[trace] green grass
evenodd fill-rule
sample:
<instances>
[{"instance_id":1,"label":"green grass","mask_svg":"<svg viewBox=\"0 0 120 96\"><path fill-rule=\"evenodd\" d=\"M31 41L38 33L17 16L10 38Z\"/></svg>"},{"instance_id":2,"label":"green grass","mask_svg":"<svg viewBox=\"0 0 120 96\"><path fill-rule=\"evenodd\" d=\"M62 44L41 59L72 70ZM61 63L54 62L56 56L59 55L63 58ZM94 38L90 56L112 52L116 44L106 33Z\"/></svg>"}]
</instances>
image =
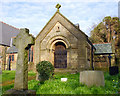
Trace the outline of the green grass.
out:
<instances>
[{"instance_id":1,"label":"green grass","mask_svg":"<svg viewBox=\"0 0 120 96\"><path fill-rule=\"evenodd\" d=\"M15 71L2 71L2 82L11 81L9 80L14 80L15 78ZM31 70L29 73L28 71L28 76L35 76L35 72L34 74Z\"/></svg>"},{"instance_id":2,"label":"green grass","mask_svg":"<svg viewBox=\"0 0 120 96\"><path fill-rule=\"evenodd\" d=\"M99 87L93 86L88 88L86 85L82 84L79 83L79 73L75 74L66 73L62 74L64 73L56 73L53 78L44 82L44 84L40 84L39 81L34 80L28 81L28 87L29 89L36 90L36 93L39 94L117 94L118 92L119 87L118 85L119 83L118 76L120 76L120 73L119 75L111 76L106 72L105 74L104 72L105 82L105 87ZM14 84L10 84L12 85L4 86L3 87L3 92L4 92L9 89L13 88ZM66 82L61 82L61 78L64 78L62 77L68 78L68 81ZM35 74L36 73L30 72L29 75L34 76ZM12 79L12 75L11 78L9 77L8 79ZM3 71L3 76L5 76L4 73ZM12 73L12 74L14 73L10 72L8 73Z\"/></svg>"},{"instance_id":3,"label":"green grass","mask_svg":"<svg viewBox=\"0 0 120 96\"><path fill-rule=\"evenodd\" d=\"M111 76L107 73L105 73L105 87L101 87L103 86L99 87L93 86L88 88L87 86L83 84L79 84L79 74L56 74L54 78L55 79L45 81L45 83L44 84L40 84L39 86L39 81L37 81L33 80L29 81L28 86L29 84L29 89L36 90L37 92L37 94L117 94L118 92L118 75L114 76ZM62 82L59 80L63 77L69 78L68 79L68 81L66 82Z\"/></svg>"},{"instance_id":4,"label":"green grass","mask_svg":"<svg viewBox=\"0 0 120 96\"><path fill-rule=\"evenodd\" d=\"M2 79L1 78L0 83L1 81L2 80L2 82L7 82L11 81L15 79L15 71L9 71L5 70L7 71L2 71ZM2 91L4 94L5 91L14 87L14 84L10 84L6 86L2 86ZM29 73L28 71L28 76L35 76L37 74L31 71ZM1 75L0 74L0 76L1 76Z\"/></svg>"},{"instance_id":5,"label":"green grass","mask_svg":"<svg viewBox=\"0 0 120 96\"><path fill-rule=\"evenodd\" d=\"M14 88L14 84L9 84L11 85L3 86L2 87L2 93L3 93L8 90L12 88Z\"/></svg>"},{"instance_id":6,"label":"green grass","mask_svg":"<svg viewBox=\"0 0 120 96\"><path fill-rule=\"evenodd\" d=\"M13 80L15 77L15 71L2 71L2 82Z\"/></svg>"}]
</instances>

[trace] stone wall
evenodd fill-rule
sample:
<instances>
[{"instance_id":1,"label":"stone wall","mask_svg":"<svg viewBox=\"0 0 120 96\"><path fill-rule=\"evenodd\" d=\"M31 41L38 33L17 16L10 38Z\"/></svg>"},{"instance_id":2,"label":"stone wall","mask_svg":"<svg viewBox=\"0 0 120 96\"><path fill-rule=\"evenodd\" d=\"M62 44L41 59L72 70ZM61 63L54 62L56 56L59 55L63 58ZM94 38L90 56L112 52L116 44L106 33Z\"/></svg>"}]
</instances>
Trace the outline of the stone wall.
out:
<instances>
[{"instance_id":1,"label":"stone wall","mask_svg":"<svg viewBox=\"0 0 120 96\"><path fill-rule=\"evenodd\" d=\"M28 62L28 71L34 71L34 63L32 62Z\"/></svg>"},{"instance_id":2,"label":"stone wall","mask_svg":"<svg viewBox=\"0 0 120 96\"><path fill-rule=\"evenodd\" d=\"M96 68L98 68L103 69L101 68L105 69L103 68L109 68L110 64L109 66L109 61L108 57L109 55L95 55L94 58L94 67ZM112 56L111 61L111 66L115 66L115 55L113 54L110 56Z\"/></svg>"},{"instance_id":3,"label":"stone wall","mask_svg":"<svg viewBox=\"0 0 120 96\"><path fill-rule=\"evenodd\" d=\"M2 70L6 70L7 65L6 62L6 51L8 47L6 46L0 45L0 57L1 55L0 61L0 65L2 68Z\"/></svg>"}]
</instances>

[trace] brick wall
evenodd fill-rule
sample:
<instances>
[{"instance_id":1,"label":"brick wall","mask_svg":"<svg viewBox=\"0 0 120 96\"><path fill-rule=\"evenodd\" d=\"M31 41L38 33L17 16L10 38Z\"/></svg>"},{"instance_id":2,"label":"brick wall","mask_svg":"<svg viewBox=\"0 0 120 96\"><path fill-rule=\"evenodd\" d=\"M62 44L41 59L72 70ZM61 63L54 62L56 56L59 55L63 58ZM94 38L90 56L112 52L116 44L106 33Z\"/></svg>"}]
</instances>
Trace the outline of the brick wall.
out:
<instances>
[{"instance_id":1,"label":"brick wall","mask_svg":"<svg viewBox=\"0 0 120 96\"><path fill-rule=\"evenodd\" d=\"M97 68L109 68L110 64L109 66L109 61L108 57L109 55L94 55L94 67ZM111 66L115 66L115 55L113 54L110 56L112 56L111 61Z\"/></svg>"}]
</instances>

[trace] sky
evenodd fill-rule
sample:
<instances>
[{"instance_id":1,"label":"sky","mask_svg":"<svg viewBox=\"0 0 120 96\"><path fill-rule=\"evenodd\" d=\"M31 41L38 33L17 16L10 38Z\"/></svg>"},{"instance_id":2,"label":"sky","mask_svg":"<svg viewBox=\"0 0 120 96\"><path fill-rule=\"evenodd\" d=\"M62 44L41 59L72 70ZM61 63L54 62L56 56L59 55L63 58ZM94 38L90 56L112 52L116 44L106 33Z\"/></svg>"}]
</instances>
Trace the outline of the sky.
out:
<instances>
[{"instance_id":1,"label":"sky","mask_svg":"<svg viewBox=\"0 0 120 96\"><path fill-rule=\"evenodd\" d=\"M17 28L27 28L30 30L30 34L32 34L36 37L46 24L54 14L57 10L55 7L57 3L61 4L60 13L61 13L69 20L74 24L78 24L79 22L80 29L84 32L89 36L90 36L90 32L93 28L93 25L97 24L101 22L105 16L118 17L118 0L105 0L107 1L99 0L48 0L50 1L46 0L1 0L0 3L0 21L2 21Z\"/></svg>"}]
</instances>

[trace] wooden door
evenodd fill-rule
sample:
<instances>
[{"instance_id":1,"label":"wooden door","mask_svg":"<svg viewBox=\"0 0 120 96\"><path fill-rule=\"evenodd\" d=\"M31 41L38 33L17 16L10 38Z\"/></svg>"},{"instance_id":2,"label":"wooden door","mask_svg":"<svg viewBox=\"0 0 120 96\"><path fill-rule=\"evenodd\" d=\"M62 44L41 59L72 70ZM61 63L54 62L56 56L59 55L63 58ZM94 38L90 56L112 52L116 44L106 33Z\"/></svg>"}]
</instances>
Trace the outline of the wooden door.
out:
<instances>
[{"instance_id":1,"label":"wooden door","mask_svg":"<svg viewBox=\"0 0 120 96\"><path fill-rule=\"evenodd\" d=\"M55 46L54 59L54 67L57 68L67 68L67 52L65 46L61 45L57 45Z\"/></svg>"}]
</instances>

